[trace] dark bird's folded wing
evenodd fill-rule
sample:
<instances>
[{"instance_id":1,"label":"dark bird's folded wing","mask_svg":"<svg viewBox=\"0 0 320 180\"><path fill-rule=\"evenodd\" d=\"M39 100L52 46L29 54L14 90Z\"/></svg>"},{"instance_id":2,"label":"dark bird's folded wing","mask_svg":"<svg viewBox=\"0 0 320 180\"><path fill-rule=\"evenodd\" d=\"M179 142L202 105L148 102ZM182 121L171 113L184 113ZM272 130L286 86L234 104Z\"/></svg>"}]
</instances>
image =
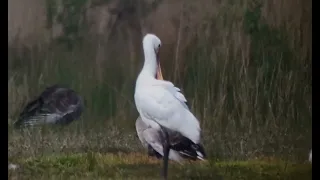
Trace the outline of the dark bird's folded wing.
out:
<instances>
[{"instance_id":1,"label":"dark bird's folded wing","mask_svg":"<svg viewBox=\"0 0 320 180\"><path fill-rule=\"evenodd\" d=\"M22 112L17 122L15 122L15 127L26 126L31 126L43 124L68 124L74 120L78 119L81 115L84 108L82 98L73 91L73 90L55 85L47 88L42 92L40 96L31 102L27 104L27 105Z\"/></svg>"}]
</instances>

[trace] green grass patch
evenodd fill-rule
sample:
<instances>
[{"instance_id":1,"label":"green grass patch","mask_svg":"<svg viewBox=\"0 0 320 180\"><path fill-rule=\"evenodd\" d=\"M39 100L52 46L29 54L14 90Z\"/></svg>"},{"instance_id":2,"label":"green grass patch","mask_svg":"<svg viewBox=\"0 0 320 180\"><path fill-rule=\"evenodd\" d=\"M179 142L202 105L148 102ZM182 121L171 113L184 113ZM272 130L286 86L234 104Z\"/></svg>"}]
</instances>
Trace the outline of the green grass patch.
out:
<instances>
[{"instance_id":1,"label":"green grass patch","mask_svg":"<svg viewBox=\"0 0 320 180\"><path fill-rule=\"evenodd\" d=\"M147 156L140 153L121 153L113 154L109 153L105 154L88 152L88 153L71 154L55 156L56 155L22 159L16 160L13 162L20 165L20 169L13 171L9 170L9 179L13 179L17 178L22 179L160 179L160 170L162 166L161 161ZM298 179L311 179L312 167L310 164L299 164L277 160L270 161L262 160L236 161L217 161L209 160L205 162L186 162L182 165L178 164L174 162L170 162L169 169L169 178L172 179Z\"/></svg>"}]
</instances>

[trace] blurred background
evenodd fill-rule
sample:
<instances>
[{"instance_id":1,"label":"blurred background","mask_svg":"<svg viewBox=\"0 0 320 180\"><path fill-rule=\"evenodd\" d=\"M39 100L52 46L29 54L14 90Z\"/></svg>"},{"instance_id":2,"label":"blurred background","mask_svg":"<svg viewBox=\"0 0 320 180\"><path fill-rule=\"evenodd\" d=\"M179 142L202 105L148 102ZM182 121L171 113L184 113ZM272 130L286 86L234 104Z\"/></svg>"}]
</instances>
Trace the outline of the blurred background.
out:
<instances>
[{"instance_id":1,"label":"blurred background","mask_svg":"<svg viewBox=\"0 0 320 180\"><path fill-rule=\"evenodd\" d=\"M204 144L209 156L218 159L249 159L259 157L270 156L301 161L305 161L312 144L312 34L311 1L295 0L224 0L43 0L9 0L8 6L8 98L9 158L26 157L55 153L94 151L140 151L142 148L136 134L134 124L138 114L135 108L133 97L136 78L143 65L142 38L147 33L154 33L162 40L161 59L164 78L171 81L182 90L188 100L188 104L201 123ZM56 83L68 85L84 97L86 108L81 119L64 128L19 132L13 130L12 125L27 102L39 95L46 87Z\"/></svg>"}]
</instances>

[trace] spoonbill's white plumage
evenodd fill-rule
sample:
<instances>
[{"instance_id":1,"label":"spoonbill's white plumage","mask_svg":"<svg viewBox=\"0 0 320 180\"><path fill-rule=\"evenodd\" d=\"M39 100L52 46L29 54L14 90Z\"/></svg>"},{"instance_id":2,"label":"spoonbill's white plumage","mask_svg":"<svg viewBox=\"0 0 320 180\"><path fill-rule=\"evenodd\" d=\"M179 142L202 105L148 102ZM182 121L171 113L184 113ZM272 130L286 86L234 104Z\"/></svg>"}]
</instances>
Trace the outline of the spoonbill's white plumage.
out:
<instances>
[{"instance_id":1,"label":"spoonbill's white plumage","mask_svg":"<svg viewBox=\"0 0 320 180\"><path fill-rule=\"evenodd\" d=\"M163 150L164 169L163 174L164 178L167 179L167 174L168 158L170 149L169 132L171 131L180 133L184 137L191 141L193 149L198 149L200 141L200 131L201 131L199 122L195 116L190 111L185 103L186 99L180 91L181 90L168 81L162 80L162 76L159 58L159 50L161 46L161 42L159 38L152 34L147 34L143 39L144 58L145 58L143 67L136 81L135 93L134 96L136 107L141 117L142 121L153 129L161 133ZM204 158L204 155L199 152L198 156Z\"/></svg>"}]
</instances>

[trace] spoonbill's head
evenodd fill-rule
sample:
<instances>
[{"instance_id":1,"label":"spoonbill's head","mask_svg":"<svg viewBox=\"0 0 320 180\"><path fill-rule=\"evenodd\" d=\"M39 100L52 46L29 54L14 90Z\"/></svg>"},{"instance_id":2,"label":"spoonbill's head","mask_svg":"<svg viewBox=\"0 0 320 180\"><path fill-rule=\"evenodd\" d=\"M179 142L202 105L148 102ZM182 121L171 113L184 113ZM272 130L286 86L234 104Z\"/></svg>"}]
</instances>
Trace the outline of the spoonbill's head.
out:
<instances>
[{"instance_id":1,"label":"spoonbill's head","mask_svg":"<svg viewBox=\"0 0 320 180\"><path fill-rule=\"evenodd\" d=\"M162 80L163 80L162 71L161 73L160 59L159 55L160 53L161 41L156 35L152 34L148 33L150 34L146 34L143 39L143 46L145 50L149 48L152 48L154 53L156 56L157 65L157 69L156 78Z\"/></svg>"}]
</instances>

